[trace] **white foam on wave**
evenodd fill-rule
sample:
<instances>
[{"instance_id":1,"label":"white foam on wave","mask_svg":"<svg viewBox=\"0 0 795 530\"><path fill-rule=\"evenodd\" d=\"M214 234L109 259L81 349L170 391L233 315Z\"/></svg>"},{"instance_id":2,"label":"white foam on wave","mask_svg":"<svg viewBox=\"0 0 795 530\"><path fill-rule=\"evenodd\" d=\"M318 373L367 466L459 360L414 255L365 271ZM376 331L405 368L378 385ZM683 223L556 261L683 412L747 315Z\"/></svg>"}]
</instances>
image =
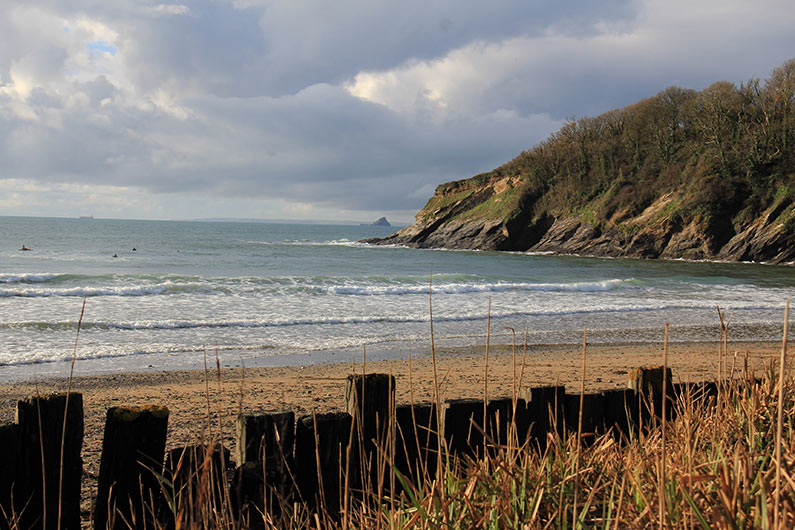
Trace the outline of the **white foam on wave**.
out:
<instances>
[{"instance_id":1,"label":"white foam on wave","mask_svg":"<svg viewBox=\"0 0 795 530\"><path fill-rule=\"evenodd\" d=\"M353 240L342 238L342 239L323 241L293 241L285 242L284 244L299 246L310 246L317 247L330 246L353 247L359 247L363 248L369 246L368 244Z\"/></svg>"},{"instance_id":2,"label":"white foam on wave","mask_svg":"<svg viewBox=\"0 0 795 530\"><path fill-rule=\"evenodd\" d=\"M632 279L613 279L595 282L549 283L511 282L481 283L458 283L438 284L433 286L432 292L438 294L462 294L484 292L524 291L536 291L553 292L557 291L574 292L602 292L611 290L635 281ZM426 295L428 291L428 285L398 286L387 286L343 285L322 288L330 294L371 296L382 295L406 295L419 294Z\"/></svg>"},{"instance_id":3,"label":"white foam on wave","mask_svg":"<svg viewBox=\"0 0 795 530\"><path fill-rule=\"evenodd\" d=\"M163 356L203 349L205 344L215 344L213 348L240 349L254 341L285 353L299 353L314 349L324 349L426 337L428 316L419 311L408 315L368 316L265 319L233 319L214 321L197 319L149 320L121 322L83 321L82 328L86 334L78 354L81 359L123 357L133 358L140 353L151 353ZM543 328L535 331L556 335L570 329L573 322L591 322L596 328L617 333L624 329L621 325L625 321L623 315L652 315L644 320L659 318L654 315L687 314L686 325L705 325L704 315L712 315L713 306L705 302L696 313L691 312L696 308L685 305L624 306L583 309L562 309L515 311L492 311L492 330L498 330L504 325L515 325L517 319L528 319ZM16 346L0 353L0 365L31 364L67 359L71 353L62 338L75 330L76 322L60 321L56 323L40 322L20 322L0 324L0 336L21 336ZM481 306L477 312L438 315L433 318L436 323L447 323L437 328L437 339L446 340L484 326L488 315ZM40 347L31 349L27 343L29 334L51 330L58 332L48 334ZM551 321L555 329L547 329ZM112 337L110 343L102 337Z\"/></svg>"},{"instance_id":4,"label":"white foam on wave","mask_svg":"<svg viewBox=\"0 0 795 530\"><path fill-rule=\"evenodd\" d=\"M323 241L305 239L299 240L263 241L249 240L244 242L248 244L270 247L273 246L305 246L314 247L333 246L356 247L366 247L371 245L342 237L341 239L331 240L321 240Z\"/></svg>"},{"instance_id":5,"label":"white foam on wave","mask_svg":"<svg viewBox=\"0 0 795 530\"><path fill-rule=\"evenodd\" d=\"M282 291L280 295L294 294L293 290L338 296L385 296L428 295L428 285L413 278L377 278L356 282L340 282L339 278L259 278L249 277L209 279L205 282L164 280L155 283L143 282L128 283L120 285L110 284L91 286L59 287L43 285L59 278L70 279L74 276L53 274L29 275L0 275L0 298L95 297L137 297L182 294L202 294L206 295L237 294L262 295L264 289L270 293ZM444 281L445 275L441 275L441 281L433 285L433 294L450 294L494 293L516 291L557 292L604 292L635 283L634 279L614 279L599 281L548 283L520 282Z\"/></svg>"},{"instance_id":6,"label":"white foam on wave","mask_svg":"<svg viewBox=\"0 0 795 530\"><path fill-rule=\"evenodd\" d=\"M107 287L79 287L56 289L58 288L32 288L0 289L0 298L20 297L25 298L70 297L85 297L89 298L107 296L126 296L137 297L170 294L216 294L218 290L203 284L185 284L167 282L149 286Z\"/></svg>"},{"instance_id":7,"label":"white foam on wave","mask_svg":"<svg viewBox=\"0 0 795 530\"><path fill-rule=\"evenodd\" d=\"M404 316L394 315L303 318L266 319L262 320L146 320L123 322L97 321L83 321L82 326L83 330L100 329L110 329L134 331L172 330L187 329L217 329L234 328L241 329L347 325L423 323L430 321L428 315L423 313ZM471 312L434 316L434 322L453 322L482 321L488 319L502 319L522 317L551 317L572 315L637 313L641 312L670 311L685 309L712 309L708 304L699 308L676 305L663 305L645 306L632 305L628 306L590 308L586 309L558 309L519 311L514 310L502 311L492 311L490 315L480 310ZM55 329L63 330L75 325L68 322L47 323L41 322L17 322L1 324L0 328L46 327L50 325Z\"/></svg>"},{"instance_id":8,"label":"white foam on wave","mask_svg":"<svg viewBox=\"0 0 795 530\"><path fill-rule=\"evenodd\" d=\"M27 283L42 283L63 276L59 274L41 273L23 273L21 274L8 274L0 275L0 284Z\"/></svg>"}]
</instances>

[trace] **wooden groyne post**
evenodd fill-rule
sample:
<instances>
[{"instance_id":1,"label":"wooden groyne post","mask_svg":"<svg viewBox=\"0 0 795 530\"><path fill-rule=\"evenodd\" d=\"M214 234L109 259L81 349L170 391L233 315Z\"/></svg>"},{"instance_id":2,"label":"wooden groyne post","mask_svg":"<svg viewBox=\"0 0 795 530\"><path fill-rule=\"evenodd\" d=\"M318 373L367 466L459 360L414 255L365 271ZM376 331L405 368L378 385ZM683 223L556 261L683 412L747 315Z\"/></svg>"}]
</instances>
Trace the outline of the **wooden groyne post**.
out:
<instances>
[{"instance_id":1,"label":"wooden groyne post","mask_svg":"<svg viewBox=\"0 0 795 530\"><path fill-rule=\"evenodd\" d=\"M436 475L438 444L438 432L436 408L435 403L420 403L397 406L395 410L395 468L414 485L420 484L425 477L431 479Z\"/></svg>"},{"instance_id":2,"label":"wooden groyne post","mask_svg":"<svg viewBox=\"0 0 795 530\"><path fill-rule=\"evenodd\" d=\"M483 444L483 433L484 425L483 416L484 408L482 400L472 399L445 400L442 410L442 433L450 455L467 456L474 458L482 454Z\"/></svg>"},{"instance_id":3,"label":"wooden groyne post","mask_svg":"<svg viewBox=\"0 0 795 530\"><path fill-rule=\"evenodd\" d=\"M514 400L510 397L490 399L487 406L486 434L489 443L497 447L501 447L516 443L520 446L526 441L529 425L526 404L522 398L517 398L514 411Z\"/></svg>"},{"instance_id":4,"label":"wooden groyne post","mask_svg":"<svg viewBox=\"0 0 795 530\"><path fill-rule=\"evenodd\" d=\"M186 524L195 524L203 512L222 512L225 508L227 485L226 468L230 460L230 451L221 444L211 446L200 444L171 449L166 455L163 473L164 480L161 487L165 490L165 496L171 500L171 508L165 502L158 507L163 516L160 518L168 522L167 528L184 528ZM180 521L175 521L177 513L184 518Z\"/></svg>"},{"instance_id":5,"label":"wooden groyne post","mask_svg":"<svg viewBox=\"0 0 795 530\"><path fill-rule=\"evenodd\" d=\"M242 463L235 470L230 489L230 501L236 522L243 528L254 530L266 529L264 515L272 512L265 506L266 488L262 462L255 461Z\"/></svg>"},{"instance_id":6,"label":"wooden groyne post","mask_svg":"<svg viewBox=\"0 0 795 530\"><path fill-rule=\"evenodd\" d=\"M157 475L162 473L169 409L161 406L142 407L112 407L107 412L101 458L96 503L94 513L94 530L126 530L130 528L150 528L154 525L151 514L157 512L156 504L160 496L160 482Z\"/></svg>"},{"instance_id":7,"label":"wooden groyne post","mask_svg":"<svg viewBox=\"0 0 795 530\"><path fill-rule=\"evenodd\" d=\"M346 483L347 449L351 435L352 417L346 413L328 413L302 416L297 420L295 446L296 476L299 492L302 498L310 507L317 508L332 516L339 514L341 498Z\"/></svg>"},{"instance_id":8,"label":"wooden groyne post","mask_svg":"<svg viewBox=\"0 0 795 530\"><path fill-rule=\"evenodd\" d=\"M604 398L604 426L606 432L612 430L613 434L616 439L629 439L632 433L637 434L638 406L638 400L633 389L614 389L603 392Z\"/></svg>"},{"instance_id":9,"label":"wooden groyne post","mask_svg":"<svg viewBox=\"0 0 795 530\"><path fill-rule=\"evenodd\" d=\"M542 453L546 448L548 433L554 432L558 435L562 435L564 423L564 415L563 410L565 395L565 385L554 385L538 387L524 387L520 390L519 397L524 400L526 407L526 421L529 426L527 435L531 443L536 444Z\"/></svg>"},{"instance_id":10,"label":"wooden groyne post","mask_svg":"<svg viewBox=\"0 0 795 530\"><path fill-rule=\"evenodd\" d=\"M16 413L17 435L17 459L13 512L20 516L19 528L45 529L74 529L80 529L80 498L82 471L82 459L81 455L84 431L84 423L82 395L78 393L45 395L18 401Z\"/></svg>"},{"instance_id":11,"label":"wooden groyne post","mask_svg":"<svg viewBox=\"0 0 795 530\"><path fill-rule=\"evenodd\" d=\"M270 462L280 460L284 456L292 454L295 434L295 414L291 411L278 413L269 413L253 415L242 415L238 416L236 425L237 433L236 459L238 463L262 461Z\"/></svg>"},{"instance_id":12,"label":"wooden groyne post","mask_svg":"<svg viewBox=\"0 0 795 530\"><path fill-rule=\"evenodd\" d=\"M348 375L346 382L346 410L353 420L353 439L355 446L352 452L357 462L348 462L353 471L355 487L370 491L377 491L378 485L385 486L385 474L389 471L388 460L392 456L394 428L392 423L395 399L395 377L388 374L373 373Z\"/></svg>"},{"instance_id":13,"label":"wooden groyne post","mask_svg":"<svg viewBox=\"0 0 795 530\"><path fill-rule=\"evenodd\" d=\"M571 432L577 433L579 424L580 413L582 413L582 423L583 443L587 445L593 442L595 435L600 434L604 431L605 417L605 396L601 393L587 393L583 394L566 394L564 400L564 411L566 428ZM580 410L580 403L582 397L582 410Z\"/></svg>"},{"instance_id":14,"label":"wooden groyne post","mask_svg":"<svg viewBox=\"0 0 795 530\"><path fill-rule=\"evenodd\" d=\"M0 530L7 530L9 526L7 518L13 517L14 511L11 500L16 496L14 493L14 486L17 479L17 472L18 450L19 445L18 438L18 426L15 424L4 424L0 426Z\"/></svg>"},{"instance_id":15,"label":"wooden groyne post","mask_svg":"<svg viewBox=\"0 0 795 530\"><path fill-rule=\"evenodd\" d=\"M292 502L294 493L293 476L295 468L293 456L294 452L296 423L294 412L285 412L254 415L239 415L237 421L237 461L239 466L233 486L233 496L238 505L234 508L241 513L252 511L251 519L256 519L256 510L267 511L275 518L279 517L283 507L289 507ZM250 504L254 502L252 506L244 507L243 504Z\"/></svg>"},{"instance_id":16,"label":"wooden groyne post","mask_svg":"<svg viewBox=\"0 0 795 530\"><path fill-rule=\"evenodd\" d=\"M667 389L666 399L670 399L674 391L672 379L672 372L670 368L666 369L662 366L640 368L629 370L627 387L635 391L640 403L640 409L641 423L645 424L650 421L652 416L658 418L662 416L663 386ZM666 408L671 409L669 403ZM664 378L667 380L664 386Z\"/></svg>"}]
</instances>

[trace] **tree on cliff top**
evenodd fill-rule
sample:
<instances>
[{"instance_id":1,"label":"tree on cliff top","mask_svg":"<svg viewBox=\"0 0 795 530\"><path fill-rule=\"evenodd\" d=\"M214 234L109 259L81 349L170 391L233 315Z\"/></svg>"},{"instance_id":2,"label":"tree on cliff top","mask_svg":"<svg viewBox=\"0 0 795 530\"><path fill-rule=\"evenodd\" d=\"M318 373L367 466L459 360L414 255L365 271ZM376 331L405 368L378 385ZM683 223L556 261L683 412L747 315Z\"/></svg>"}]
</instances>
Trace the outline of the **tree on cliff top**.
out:
<instances>
[{"instance_id":1,"label":"tree on cliff top","mask_svg":"<svg viewBox=\"0 0 795 530\"><path fill-rule=\"evenodd\" d=\"M671 87L650 98L598 116L569 121L548 139L492 172L474 177L478 179L503 175L519 176L527 193L531 193L541 208L562 215L576 213L587 204L597 208L596 219L616 221L639 212L664 193L674 193L683 199L677 202L677 215L687 219L698 217L708 223L716 217L728 215L740 221L757 215L778 196L795 197L795 58L776 68L765 82L754 78L738 86L728 82L717 82L702 91Z\"/></svg>"}]
</instances>

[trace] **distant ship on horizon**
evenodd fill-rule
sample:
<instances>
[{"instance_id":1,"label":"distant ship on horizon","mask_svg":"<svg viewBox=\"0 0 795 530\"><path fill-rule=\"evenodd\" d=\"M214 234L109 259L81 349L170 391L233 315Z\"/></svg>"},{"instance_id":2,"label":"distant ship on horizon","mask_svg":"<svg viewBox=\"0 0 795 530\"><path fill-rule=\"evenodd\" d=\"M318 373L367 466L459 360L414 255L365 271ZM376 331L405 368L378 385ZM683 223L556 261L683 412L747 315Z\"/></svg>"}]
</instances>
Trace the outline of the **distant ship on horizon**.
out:
<instances>
[{"instance_id":1,"label":"distant ship on horizon","mask_svg":"<svg viewBox=\"0 0 795 530\"><path fill-rule=\"evenodd\" d=\"M79 219L84 220L92 220L94 219L93 215L88 215L90 216L80 216Z\"/></svg>"}]
</instances>

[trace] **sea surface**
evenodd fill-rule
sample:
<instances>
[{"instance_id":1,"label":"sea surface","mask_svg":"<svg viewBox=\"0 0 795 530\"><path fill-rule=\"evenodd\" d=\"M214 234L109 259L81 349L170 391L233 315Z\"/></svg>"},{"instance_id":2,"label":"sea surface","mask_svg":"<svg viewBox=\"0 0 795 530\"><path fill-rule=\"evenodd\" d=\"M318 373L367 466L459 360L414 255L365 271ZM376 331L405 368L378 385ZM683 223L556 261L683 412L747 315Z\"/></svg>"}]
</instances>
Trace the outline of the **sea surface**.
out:
<instances>
[{"instance_id":1,"label":"sea surface","mask_svg":"<svg viewBox=\"0 0 795 530\"><path fill-rule=\"evenodd\" d=\"M287 365L369 358L404 358L429 354L431 302L436 347L485 345L488 320L492 343L511 343L513 328L520 344L526 335L530 345L580 343L586 326L590 342L662 342L665 323L669 321L671 341L717 341L721 331L716 306L727 312L730 340L781 340L785 299L795 297L795 267L676 261L652 261L468 251L449 251L370 246L356 241L390 234L394 229L373 226L30 218L0 218L0 381L67 375L76 354L75 374L202 368L206 357L214 368L216 356L223 366Z\"/></svg>"}]
</instances>

